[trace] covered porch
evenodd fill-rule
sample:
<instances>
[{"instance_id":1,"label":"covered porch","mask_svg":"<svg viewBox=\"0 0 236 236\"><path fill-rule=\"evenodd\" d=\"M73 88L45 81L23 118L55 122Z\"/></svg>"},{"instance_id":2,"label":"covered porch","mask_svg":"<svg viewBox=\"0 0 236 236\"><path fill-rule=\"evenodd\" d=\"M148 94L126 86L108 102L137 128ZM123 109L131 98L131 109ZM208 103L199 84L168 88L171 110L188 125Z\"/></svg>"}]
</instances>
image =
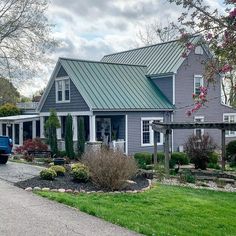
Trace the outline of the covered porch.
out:
<instances>
[{"instance_id":1,"label":"covered porch","mask_svg":"<svg viewBox=\"0 0 236 236\"><path fill-rule=\"evenodd\" d=\"M39 115L19 115L17 116L0 117L0 135L8 136L12 139L13 143L13 148L23 145L23 142L28 139L32 139L38 137L40 137L40 119Z\"/></svg>"},{"instance_id":2,"label":"covered porch","mask_svg":"<svg viewBox=\"0 0 236 236\"><path fill-rule=\"evenodd\" d=\"M77 144L79 136L80 128L80 120L83 119L85 141L91 145L101 144L105 145L110 148L122 151L122 152L127 153L127 119L127 115L121 114L123 115L110 115L109 113L102 115L98 115L90 114L83 112L73 112L69 113L61 112L57 112L57 114L61 127L57 129L57 137L60 150L65 150L65 140L66 118L68 114L71 114L73 122L73 139L75 150L77 149ZM45 114L41 113L40 116L41 128L40 137L44 139L44 131L43 127L50 113Z\"/></svg>"}]
</instances>

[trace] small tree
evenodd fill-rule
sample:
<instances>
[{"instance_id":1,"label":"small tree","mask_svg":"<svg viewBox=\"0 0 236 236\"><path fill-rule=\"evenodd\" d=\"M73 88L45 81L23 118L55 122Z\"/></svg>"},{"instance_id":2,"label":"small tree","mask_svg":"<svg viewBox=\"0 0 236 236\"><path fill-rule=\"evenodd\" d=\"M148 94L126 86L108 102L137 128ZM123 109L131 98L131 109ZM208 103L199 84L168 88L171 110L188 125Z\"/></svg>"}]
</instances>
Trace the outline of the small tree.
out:
<instances>
[{"instance_id":1,"label":"small tree","mask_svg":"<svg viewBox=\"0 0 236 236\"><path fill-rule=\"evenodd\" d=\"M45 137L47 138L47 142L50 146L52 153L53 154L57 154L58 150L57 141L57 136L56 129L61 127L58 119L57 114L55 110L51 110L50 113L50 115L45 124Z\"/></svg>"},{"instance_id":2,"label":"small tree","mask_svg":"<svg viewBox=\"0 0 236 236\"><path fill-rule=\"evenodd\" d=\"M84 117L80 117L79 120L78 129L79 127L78 138L78 150L80 154L84 153L85 143L85 136L84 121Z\"/></svg>"},{"instance_id":3,"label":"small tree","mask_svg":"<svg viewBox=\"0 0 236 236\"><path fill-rule=\"evenodd\" d=\"M195 169L199 169L197 168L203 169L203 170L207 168L207 165L209 161L209 157L216 147L216 145L213 140L212 137L207 134L206 134L199 137L195 135L190 136L187 141L184 145L184 148L187 154L190 158L191 162L194 163L195 167Z\"/></svg>"},{"instance_id":4,"label":"small tree","mask_svg":"<svg viewBox=\"0 0 236 236\"><path fill-rule=\"evenodd\" d=\"M72 159L73 157L74 159L74 155L73 140L73 133L72 120L72 116L69 114L68 114L66 119L65 136L65 147L67 156Z\"/></svg>"},{"instance_id":5,"label":"small tree","mask_svg":"<svg viewBox=\"0 0 236 236\"><path fill-rule=\"evenodd\" d=\"M16 105L8 103L5 104L1 106L0 107L0 117L12 116L16 115L20 115L21 113L20 109L17 107L16 106Z\"/></svg>"}]
</instances>

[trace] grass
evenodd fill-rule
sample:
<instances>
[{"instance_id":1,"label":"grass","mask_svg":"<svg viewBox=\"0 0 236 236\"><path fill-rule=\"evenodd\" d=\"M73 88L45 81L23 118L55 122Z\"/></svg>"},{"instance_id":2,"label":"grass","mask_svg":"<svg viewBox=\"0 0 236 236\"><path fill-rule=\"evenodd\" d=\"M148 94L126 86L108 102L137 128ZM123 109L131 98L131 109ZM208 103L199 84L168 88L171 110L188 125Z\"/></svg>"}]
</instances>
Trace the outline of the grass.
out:
<instances>
[{"instance_id":1,"label":"grass","mask_svg":"<svg viewBox=\"0 0 236 236\"><path fill-rule=\"evenodd\" d=\"M149 191L137 194L82 194L76 195L64 193L44 192L37 192L39 195L79 209L84 212L99 217L116 224L146 235L174 235L203 236L208 235L221 236L225 235L230 236L236 235L236 193L217 192L208 190L199 190L174 186L158 185Z\"/></svg>"}]
</instances>

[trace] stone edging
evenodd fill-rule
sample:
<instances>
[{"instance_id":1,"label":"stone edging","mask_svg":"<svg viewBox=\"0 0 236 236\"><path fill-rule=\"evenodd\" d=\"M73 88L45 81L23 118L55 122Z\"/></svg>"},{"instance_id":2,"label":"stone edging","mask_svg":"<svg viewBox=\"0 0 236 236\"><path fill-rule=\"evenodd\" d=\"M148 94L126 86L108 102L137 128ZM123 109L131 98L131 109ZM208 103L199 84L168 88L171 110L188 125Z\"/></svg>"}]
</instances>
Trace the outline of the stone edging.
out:
<instances>
[{"instance_id":1,"label":"stone edging","mask_svg":"<svg viewBox=\"0 0 236 236\"><path fill-rule=\"evenodd\" d=\"M33 187L28 187L23 190L28 191L30 191L29 192L34 190L37 191L49 191L53 192L70 193L78 194L81 193L85 193L89 194L94 193L100 193L115 194L126 193L130 193L135 194L133 193L138 193L146 191L150 189L152 185L152 181L150 179L146 179L148 180L148 186L139 190L134 190L120 191L106 192L99 190L101 191L92 191L78 190L66 189L60 188L62 189L57 189L43 188L37 187L31 188Z\"/></svg>"}]
</instances>

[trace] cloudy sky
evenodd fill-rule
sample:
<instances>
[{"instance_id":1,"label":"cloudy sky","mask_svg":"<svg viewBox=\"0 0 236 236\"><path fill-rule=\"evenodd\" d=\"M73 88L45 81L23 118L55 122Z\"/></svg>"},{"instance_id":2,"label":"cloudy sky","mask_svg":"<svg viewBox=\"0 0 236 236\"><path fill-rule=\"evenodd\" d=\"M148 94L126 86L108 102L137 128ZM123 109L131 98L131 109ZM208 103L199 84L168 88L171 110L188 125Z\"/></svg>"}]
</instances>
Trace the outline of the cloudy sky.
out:
<instances>
[{"instance_id":1,"label":"cloudy sky","mask_svg":"<svg viewBox=\"0 0 236 236\"><path fill-rule=\"evenodd\" d=\"M55 24L54 33L54 37L60 40L60 46L51 56L55 63L50 67L44 67L45 72L40 80L40 85L38 82L38 78L27 85L33 88L20 90L27 96L31 95L36 90L45 87L58 57L80 58L92 60L100 60L103 55L133 48L142 45L138 36L139 31L145 28L146 25L155 21L164 25L167 20L175 21L182 10L173 4L171 5L164 0L65 0L51 0L47 15L50 22ZM206 0L214 7L219 7L222 0Z\"/></svg>"}]
</instances>

